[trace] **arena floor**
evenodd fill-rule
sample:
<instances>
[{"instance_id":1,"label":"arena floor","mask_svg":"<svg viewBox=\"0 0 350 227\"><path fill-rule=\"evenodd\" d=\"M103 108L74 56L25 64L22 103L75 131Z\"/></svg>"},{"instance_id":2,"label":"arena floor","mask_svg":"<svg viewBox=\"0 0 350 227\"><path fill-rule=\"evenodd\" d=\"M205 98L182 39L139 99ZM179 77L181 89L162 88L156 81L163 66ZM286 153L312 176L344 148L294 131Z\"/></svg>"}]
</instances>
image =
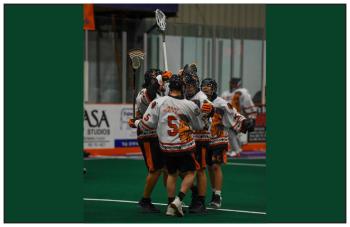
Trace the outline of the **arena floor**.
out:
<instances>
[{"instance_id":1,"label":"arena floor","mask_svg":"<svg viewBox=\"0 0 350 227\"><path fill-rule=\"evenodd\" d=\"M152 201L161 209L161 213L155 214L143 214L137 204L138 200L141 198L146 174L147 174L143 159L137 158L123 158L113 159L97 158L89 159L84 159L84 165L87 169L87 173L84 177L84 192L85 222L90 223L257 223L266 222L266 168L265 159L229 159L227 165L223 167L224 183L222 194L223 198L223 204L221 209L217 210L210 209L206 215L199 215L186 213L184 217L180 218L176 217L170 217L165 215L167 199L166 191L161 180L157 184L152 196ZM188 205L190 201L190 192L185 198L185 204ZM208 186L208 192L207 201L210 199L211 191Z\"/></svg>"}]
</instances>

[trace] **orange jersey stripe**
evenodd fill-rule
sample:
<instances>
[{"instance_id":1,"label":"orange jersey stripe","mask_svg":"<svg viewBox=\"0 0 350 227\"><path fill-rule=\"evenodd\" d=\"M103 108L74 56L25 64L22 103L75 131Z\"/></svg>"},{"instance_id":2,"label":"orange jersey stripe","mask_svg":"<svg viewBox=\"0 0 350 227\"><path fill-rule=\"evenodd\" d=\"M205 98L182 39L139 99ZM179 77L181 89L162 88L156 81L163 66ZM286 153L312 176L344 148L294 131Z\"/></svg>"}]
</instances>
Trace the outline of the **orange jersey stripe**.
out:
<instances>
[{"instance_id":1,"label":"orange jersey stripe","mask_svg":"<svg viewBox=\"0 0 350 227\"><path fill-rule=\"evenodd\" d=\"M146 158L146 161L150 171L154 171L154 167L152 157L150 146L150 142L144 142L144 146Z\"/></svg>"},{"instance_id":2,"label":"orange jersey stripe","mask_svg":"<svg viewBox=\"0 0 350 227\"><path fill-rule=\"evenodd\" d=\"M205 168L206 166L206 148L204 147L202 147L201 158L202 167Z\"/></svg>"},{"instance_id":3,"label":"orange jersey stripe","mask_svg":"<svg viewBox=\"0 0 350 227\"><path fill-rule=\"evenodd\" d=\"M227 162L227 153L226 149L223 153L223 163L226 164Z\"/></svg>"}]
</instances>

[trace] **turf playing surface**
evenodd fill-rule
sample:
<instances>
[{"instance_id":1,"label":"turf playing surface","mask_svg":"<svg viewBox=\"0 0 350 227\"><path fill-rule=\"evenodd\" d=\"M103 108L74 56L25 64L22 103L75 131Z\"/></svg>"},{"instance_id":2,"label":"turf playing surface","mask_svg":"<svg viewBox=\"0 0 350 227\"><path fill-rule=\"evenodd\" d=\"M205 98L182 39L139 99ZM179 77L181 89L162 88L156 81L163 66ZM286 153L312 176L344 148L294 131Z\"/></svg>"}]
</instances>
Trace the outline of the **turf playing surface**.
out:
<instances>
[{"instance_id":1,"label":"turf playing surface","mask_svg":"<svg viewBox=\"0 0 350 227\"><path fill-rule=\"evenodd\" d=\"M85 222L92 223L247 223L265 222L266 201L265 180L266 175L265 160L229 160L230 164L223 167L224 181L222 194L223 198L223 202L222 209L228 210L209 210L206 215L185 214L183 218L165 216L166 205L155 205L161 209L161 213L155 214L143 214L137 206L136 202L141 198L147 173L143 160L117 159L96 159L94 160L85 160L84 164L88 171L84 178L84 190ZM166 191L160 178L152 195L152 201L155 203L167 204L167 198ZM190 202L190 193L188 193L184 201L187 206ZM208 202L211 196L211 191L208 184L207 199ZM180 185L180 179L177 184Z\"/></svg>"}]
</instances>

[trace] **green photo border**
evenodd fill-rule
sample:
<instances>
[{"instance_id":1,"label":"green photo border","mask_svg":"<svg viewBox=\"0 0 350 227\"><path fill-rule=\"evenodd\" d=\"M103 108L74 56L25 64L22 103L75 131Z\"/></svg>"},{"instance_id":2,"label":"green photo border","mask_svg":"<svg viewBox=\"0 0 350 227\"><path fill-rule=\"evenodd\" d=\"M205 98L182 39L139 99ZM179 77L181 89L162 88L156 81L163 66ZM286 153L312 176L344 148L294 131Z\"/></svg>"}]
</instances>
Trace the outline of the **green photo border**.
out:
<instances>
[{"instance_id":1,"label":"green photo border","mask_svg":"<svg viewBox=\"0 0 350 227\"><path fill-rule=\"evenodd\" d=\"M346 4L326 5L271 5L266 6L267 72L267 193L267 212L268 222L345 222L346 218L346 75ZM83 177L82 173L83 163L82 155L83 143L83 54L84 46L82 5L20 5L4 4L4 191L4 219L6 223L21 222L63 222L68 223L83 222Z\"/></svg>"}]
</instances>

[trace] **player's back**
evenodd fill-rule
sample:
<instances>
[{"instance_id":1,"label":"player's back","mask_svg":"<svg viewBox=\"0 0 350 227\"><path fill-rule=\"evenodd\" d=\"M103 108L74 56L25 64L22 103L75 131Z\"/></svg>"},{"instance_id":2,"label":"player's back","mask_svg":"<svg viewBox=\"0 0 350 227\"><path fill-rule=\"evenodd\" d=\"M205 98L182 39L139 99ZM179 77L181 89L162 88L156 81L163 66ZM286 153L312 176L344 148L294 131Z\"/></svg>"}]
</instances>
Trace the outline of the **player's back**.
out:
<instances>
[{"instance_id":1,"label":"player's back","mask_svg":"<svg viewBox=\"0 0 350 227\"><path fill-rule=\"evenodd\" d=\"M190 151L194 150L195 144L192 134L193 134L192 129L199 129L199 120L198 122L199 109L194 103L185 99L178 97L168 96L157 99L157 103L159 110L159 116L157 128L157 133L159 138L161 150L168 153L174 153Z\"/></svg>"},{"instance_id":2,"label":"player's back","mask_svg":"<svg viewBox=\"0 0 350 227\"><path fill-rule=\"evenodd\" d=\"M232 103L240 113L247 117L254 118L256 118L256 115L257 109L254 104L252 100L251 96L248 90L244 88L240 88L236 90L235 89L234 94L232 99Z\"/></svg>"}]
</instances>

